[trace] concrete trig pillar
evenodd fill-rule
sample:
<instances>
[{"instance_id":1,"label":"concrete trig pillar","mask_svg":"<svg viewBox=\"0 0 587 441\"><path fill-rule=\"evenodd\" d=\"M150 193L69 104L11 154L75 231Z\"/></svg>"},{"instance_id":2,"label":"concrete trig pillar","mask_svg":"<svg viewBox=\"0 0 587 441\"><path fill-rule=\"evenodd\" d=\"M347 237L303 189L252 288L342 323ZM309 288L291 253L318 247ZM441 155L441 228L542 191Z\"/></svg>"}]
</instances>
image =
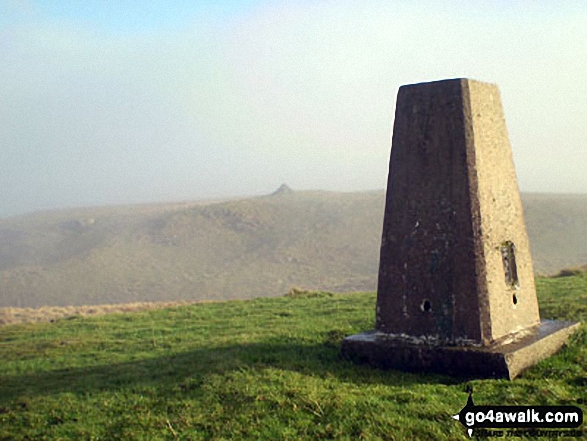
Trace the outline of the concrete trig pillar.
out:
<instances>
[{"instance_id":1,"label":"concrete trig pillar","mask_svg":"<svg viewBox=\"0 0 587 441\"><path fill-rule=\"evenodd\" d=\"M375 331L348 337L343 344L343 355L383 367L413 370L427 370L459 375L513 378L524 369L557 350L579 325L567 322L540 321L529 245L499 91L496 85L465 79L455 79L403 86L398 91L389 173L380 260Z\"/></svg>"}]
</instances>

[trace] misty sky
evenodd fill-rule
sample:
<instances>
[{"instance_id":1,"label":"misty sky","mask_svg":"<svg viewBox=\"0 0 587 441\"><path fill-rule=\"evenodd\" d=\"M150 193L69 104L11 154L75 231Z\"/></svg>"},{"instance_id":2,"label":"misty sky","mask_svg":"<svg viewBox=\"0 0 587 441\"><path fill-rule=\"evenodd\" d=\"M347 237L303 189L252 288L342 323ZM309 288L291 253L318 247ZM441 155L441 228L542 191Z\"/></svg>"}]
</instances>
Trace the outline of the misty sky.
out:
<instances>
[{"instance_id":1,"label":"misty sky","mask_svg":"<svg viewBox=\"0 0 587 441\"><path fill-rule=\"evenodd\" d=\"M403 84L463 76L496 83L500 87L521 191L587 193L587 3L556 1L246 1L0 0L0 216L58 207L186 200L269 193L285 182L295 189L360 190L385 188L396 90Z\"/></svg>"}]
</instances>

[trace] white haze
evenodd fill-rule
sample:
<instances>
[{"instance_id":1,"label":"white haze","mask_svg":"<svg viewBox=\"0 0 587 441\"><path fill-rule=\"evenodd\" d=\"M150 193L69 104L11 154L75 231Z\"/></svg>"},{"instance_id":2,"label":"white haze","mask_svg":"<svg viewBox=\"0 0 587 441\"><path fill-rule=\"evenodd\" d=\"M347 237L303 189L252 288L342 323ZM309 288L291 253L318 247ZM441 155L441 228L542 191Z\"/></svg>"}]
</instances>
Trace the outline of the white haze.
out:
<instances>
[{"instance_id":1,"label":"white haze","mask_svg":"<svg viewBox=\"0 0 587 441\"><path fill-rule=\"evenodd\" d=\"M562 2L423 2L330 1L256 3L229 14L205 8L174 26L132 29L105 26L71 17L46 15L31 2L11 1L0 7L0 59L0 216L56 207L182 200L269 193L285 181L295 189L361 190L385 188L395 96L401 84L464 76L500 85L521 191L587 193L585 149L587 81L587 6Z\"/></svg>"}]
</instances>

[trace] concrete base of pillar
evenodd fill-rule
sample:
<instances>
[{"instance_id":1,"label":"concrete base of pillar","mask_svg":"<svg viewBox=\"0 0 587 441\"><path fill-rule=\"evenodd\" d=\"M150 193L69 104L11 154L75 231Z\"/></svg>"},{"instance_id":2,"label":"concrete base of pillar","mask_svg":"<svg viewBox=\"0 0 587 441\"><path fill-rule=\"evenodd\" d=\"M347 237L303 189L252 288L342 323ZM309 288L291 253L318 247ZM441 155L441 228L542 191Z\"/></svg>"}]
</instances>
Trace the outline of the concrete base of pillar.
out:
<instances>
[{"instance_id":1,"label":"concrete base of pillar","mask_svg":"<svg viewBox=\"0 0 587 441\"><path fill-rule=\"evenodd\" d=\"M526 369L556 352L579 327L580 323L544 320L539 325L521 334L489 346L437 346L407 343L403 340L373 331L351 336L344 339L342 347L342 355L346 358L358 363L365 363L381 368L420 372L433 372L462 377L483 378L504 378L513 379Z\"/></svg>"}]
</instances>

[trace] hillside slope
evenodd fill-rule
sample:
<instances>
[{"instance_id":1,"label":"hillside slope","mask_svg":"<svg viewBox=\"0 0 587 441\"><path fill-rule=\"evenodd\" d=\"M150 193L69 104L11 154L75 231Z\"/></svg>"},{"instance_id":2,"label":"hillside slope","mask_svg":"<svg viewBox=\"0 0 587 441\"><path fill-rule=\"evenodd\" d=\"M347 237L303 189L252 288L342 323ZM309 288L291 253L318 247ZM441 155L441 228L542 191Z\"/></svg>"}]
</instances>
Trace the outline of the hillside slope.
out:
<instances>
[{"instance_id":1,"label":"hillside slope","mask_svg":"<svg viewBox=\"0 0 587 441\"><path fill-rule=\"evenodd\" d=\"M0 220L0 306L28 307L180 300L218 300L284 294L293 286L338 291L375 290L384 203L384 191L354 193L310 192L293 192L289 189L267 196L203 205L194 203L90 208L43 212ZM566 267L587 263L587 196L523 195L527 223L537 272L550 273Z\"/></svg>"},{"instance_id":2,"label":"hillside slope","mask_svg":"<svg viewBox=\"0 0 587 441\"><path fill-rule=\"evenodd\" d=\"M540 273L547 274L553 274L567 267L581 266L587 264L587 195L534 194L530 193L522 196L527 228L530 239L535 270Z\"/></svg>"},{"instance_id":3,"label":"hillside slope","mask_svg":"<svg viewBox=\"0 0 587 441\"><path fill-rule=\"evenodd\" d=\"M476 405L579 405L585 412L587 368L587 330L583 326L560 352L526 371L516 381L466 380L431 374L384 371L340 359L340 350L343 337L372 329L375 317L375 293L336 294L308 292L282 297L203 304L89 318L76 316L50 323L0 326L0 440L89 439L137 439L160 440L180 439L325 440L339 439L438 440L470 440L463 426L450 417L465 406L468 386L473 388ZM536 280L541 317L578 321L587 321L587 272L568 277ZM570 439L587 435L587 423L583 423L579 433L558 439Z\"/></svg>"}]
</instances>

